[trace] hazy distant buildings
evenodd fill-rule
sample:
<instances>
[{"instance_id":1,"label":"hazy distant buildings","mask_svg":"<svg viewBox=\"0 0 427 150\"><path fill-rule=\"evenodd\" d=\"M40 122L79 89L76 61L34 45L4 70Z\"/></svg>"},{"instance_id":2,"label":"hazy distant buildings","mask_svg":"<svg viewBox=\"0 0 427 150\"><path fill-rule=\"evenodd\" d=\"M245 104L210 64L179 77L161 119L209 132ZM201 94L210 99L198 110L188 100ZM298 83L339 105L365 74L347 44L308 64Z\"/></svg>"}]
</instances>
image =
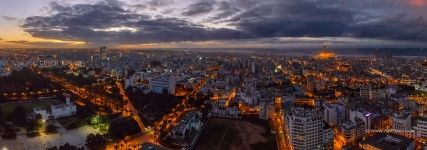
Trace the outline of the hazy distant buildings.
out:
<instances>
[{"instance_id":1,"label":"hazy distant buildings","mask_svg":"<svg viewBox=\"0 0 427 150\"><path fill-rule=\"evenodd\" d=\"M251 73L255 74L256 72L256 66L255 62L251 62L250 65L251 63Z\"/></svg>"},{"instance_id":2,"label":"hazy distant buildings","mask_svg":"<svg viewBox=\"0 0 427 150\"><path fill-rule=\"evenodd\" d=\"M326 82L324 80L317 78L311 77L307 79L307 82L306 87L307 91L313 92L314 91L321 91L326 89Z\"/></svg>"},{"instance_id":3,"label":"hazy distant buildings","mask_svg":"<svg viewBox=\"0 0 427 150\"><path fill-rule=\"evenodd\" d=\"M108 51L107 47L103 46L104 47L100 47L99 50L99 59L102 60L106 60L108 58L107 55L107 49Z\"/></svg>"},{"instance_id":4,"label":"hazy distant buildings","mask_svg":"<svg viewBox=\"0 0 427 150\"><path fill-rule=\"evenodd\" d=\"M368 87L361 87L359 88L360 92L360 97L365 98L371 100L377 100L383 98L385 98L386 94L383 90L379 89L374 89L370 86L366 86Z\"/></svg>"}]
</instances>

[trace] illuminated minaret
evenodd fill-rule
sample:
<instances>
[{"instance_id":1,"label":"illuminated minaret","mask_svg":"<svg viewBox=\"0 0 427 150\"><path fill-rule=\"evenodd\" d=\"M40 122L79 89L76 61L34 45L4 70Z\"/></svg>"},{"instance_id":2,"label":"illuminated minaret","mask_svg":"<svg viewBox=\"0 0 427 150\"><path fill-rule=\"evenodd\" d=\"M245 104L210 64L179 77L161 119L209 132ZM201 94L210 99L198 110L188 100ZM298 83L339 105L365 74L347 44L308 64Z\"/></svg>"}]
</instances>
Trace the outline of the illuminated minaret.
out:
<instances>
[{"instance_id":1,"label":"illuminated minaret","mask_svg":"<svg viewBox=\"0 0 427 150\"><path fill-rule=\"evenodd\" d=\"M327 51L326 46L326 41L324 44L323 50L321 50L321 51L318 55L314 56L318 59L328 59L335 58L336 56L334 53L330 52Z\"/></svg>"},{"instance_id":2,"label":"illuminated minaret","mask_svg":"<svg viewBox=\"0 0 427 150\"><path fill-rule=\"evenodd\" d=\"M326 42L323 43L324 47L323 51L326 52Z\"/></svg>"}]
</instances>

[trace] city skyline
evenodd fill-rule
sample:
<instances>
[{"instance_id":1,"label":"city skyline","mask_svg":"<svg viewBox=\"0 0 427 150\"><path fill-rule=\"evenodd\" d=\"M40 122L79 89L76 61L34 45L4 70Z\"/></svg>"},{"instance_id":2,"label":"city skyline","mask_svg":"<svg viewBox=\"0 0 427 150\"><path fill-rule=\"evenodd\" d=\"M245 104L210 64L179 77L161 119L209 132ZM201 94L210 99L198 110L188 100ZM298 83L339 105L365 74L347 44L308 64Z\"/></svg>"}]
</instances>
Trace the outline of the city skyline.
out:
<instances>
[{"instance_id":1,"label":"city skyline","mask_svg":"<svg viewBox=\"0 0 427 150\"><path fill-rule=\"evenodd\" d=\"M427 0L0 0L0 150L273 150L427 150Z\"/></svg>"},{"instance_id":2,"label":"city skyline","mask_svg":"<svg viewBox=\"0 0 427 150\"><path fill-rule=\"evenodd\" d=\"M251 0L191 0L185 1L171 0L143 1L121 0L92 0L88 1L78 0L67 1L57 0L23 1L25 0L5 0L0 7L0 48L92 48L104 45L115 48L282 48L317 48L326 43L332 47L364 48L368 47L383 48L427 48L427 23L425 19L427 12L427 0L397 0L393 1L381 0L364 0L352 1L330 0L321 1L311 0L288 0L284 1L272 0L263 1Z\"/></svg>"}]
</instances>

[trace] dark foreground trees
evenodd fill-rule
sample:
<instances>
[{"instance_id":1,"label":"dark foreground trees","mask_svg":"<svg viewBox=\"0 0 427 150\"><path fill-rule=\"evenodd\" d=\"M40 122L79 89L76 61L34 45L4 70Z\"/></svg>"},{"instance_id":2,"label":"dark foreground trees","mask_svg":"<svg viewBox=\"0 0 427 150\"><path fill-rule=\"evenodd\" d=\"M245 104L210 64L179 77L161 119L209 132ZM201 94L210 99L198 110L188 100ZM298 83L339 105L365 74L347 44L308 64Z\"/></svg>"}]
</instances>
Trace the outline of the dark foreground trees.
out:
<instances>
[{"instance_id":1,"label":"dark foreground trees","mask_svg":"<svg viewBox=\"0 0 427 150\"><path fill-rule=\"evenodd\" d=\"M138 124L131 118L121 118L111 122L108 132L108 133L113 140L123 139L127 136L129 136L137 134L140 130Z\"/></svg>"},{"instance_id":2,"label":"dark foreground trees","mask_svg":"<svg viewBox=\"0 0 427 150\"><path fill-rule=\"evenodd\" d=\"M84 147L79 147L72 145L68 143L65 143L65 144L58 147L56 146L49 148L46 149L48 150L84 150Z\"/></svg>"},{"instance_id":3,"label":"dark foreground trees","mask_svg":"<svg viewBox=\"0 0 427 150\"><path fill-rule=\"evenodd\" d=\"M107 142L107 137L104 135L98 134L100 133L94 134L92 133L88 135L86 139L86 145L89 149L94 150L104 150L106 148Z\"/></svg>"}]
</instances>

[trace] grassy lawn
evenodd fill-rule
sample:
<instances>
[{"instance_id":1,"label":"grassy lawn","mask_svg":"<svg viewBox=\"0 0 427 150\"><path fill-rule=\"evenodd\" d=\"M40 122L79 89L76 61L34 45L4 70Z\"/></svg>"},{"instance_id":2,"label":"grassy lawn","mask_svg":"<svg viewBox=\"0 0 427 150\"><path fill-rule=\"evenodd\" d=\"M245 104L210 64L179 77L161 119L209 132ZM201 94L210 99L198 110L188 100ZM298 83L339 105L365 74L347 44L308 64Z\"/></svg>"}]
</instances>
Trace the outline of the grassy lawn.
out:
<instances>
[{"instance_id":1,"label":"grassy lawn","mask_svg":"<svg viewBox=\"0 0 427 150\"><path fill-rule=\"evenodd\" d=\"M85 125L87 125L87 119L89 118L80 118L76 116L71 116L67 117L58 119L59 122L65 129L70 130L75 129L81 127Z\"/></svg>"},{"instance_id":2,"label":"grassy lawn","mask_svg":"<svg viewBox=\"0 0 427 150\"><path fill-rule=\"evenodd\" d=\"M277 145L276 140L274 136L269 136L268 139L270 140L263 142L258 142L250 145L253 150L268 150L266 149L270 150L270 149L272 150L277 149Z\"/></svg>"},{"instance_id":3,"label":"grassy lawn","mask_svg":"<svg viewBox=\"0 0 427 150\"><path fill-rule=\"evenodd\" d=\"M213 150L222 149L230 149L231 146L236 137L235 138L236 134L235 135L234 130L227 126L223 124L209 124L205 130L205 134L204 132L202 136L204 136L202 139L201 137L199 142L200 142L204 144L205 145L212 145L209 147L204 147L204 149L209 149Z\"/></svg>"},{"instance_id":4,"label":"grassy lawn","mask_svg":"<svg viewBox=\"0 0 427 150\"><path fill-rule=\"evenodd\" d=\"M2 113L5 114L13 113L14 109L18 106L22 106L29 112L33 112L33 108L38 107L42 108L47 109L51 107L51 105L61 104L61 102L56 100L34 100L36 101L24 102L16 102L6 103L2 105L0 105Z\"/></svg>"}]
</instances>

